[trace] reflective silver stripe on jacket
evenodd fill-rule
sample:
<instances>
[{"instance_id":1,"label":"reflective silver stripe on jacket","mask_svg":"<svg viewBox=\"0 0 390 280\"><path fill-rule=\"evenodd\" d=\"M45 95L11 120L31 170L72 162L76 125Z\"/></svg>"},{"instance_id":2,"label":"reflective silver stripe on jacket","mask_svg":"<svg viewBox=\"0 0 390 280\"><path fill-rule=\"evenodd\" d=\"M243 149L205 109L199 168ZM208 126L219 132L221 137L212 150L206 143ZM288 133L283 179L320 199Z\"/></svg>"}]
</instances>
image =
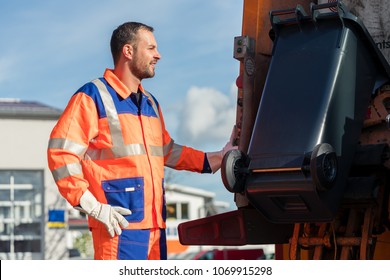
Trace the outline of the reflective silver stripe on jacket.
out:
<instances>
[{"instance_id":1,"label":"reflective silver stripe on jacket","mask_svg":"<svg viewBox=\"0 0 390 280\"><path fill-rule=\"evenodd\" d=\"M59 149L68 151L81 157L83 157L87 148L87 147L83 145L68 139L60 138L53 138L49 140L48 149ZM82 168L80 162L70 163L56 169L52 170L53 177L56 182L61 179L71 176L75 175L82 174Z\"/></svg>"},{"instance_id":2,"label":"reflective silver stripe on jacket","mask_svg":"<svg viewBox=\"0 0 390 280\"><path fill-rule=\"evenodd\" d=\"M145 147L141 144L129 144L121 148L119 146L118 149L115 148L117 147L102 149L88 149L85 156L85 159L95 160L99 160L112 159L118 157L117 154L121 154L127 156L143 155L146 154ZM115 151L115 150L121 150L117 152L115 152Z\"/></svg>"},{"instance_id":3,"label":"reflective silver stripe on jacket","mask_svg":"<svg viewBox=\"0 0 390 280\"><path fill-rule=\"evenodd\" d=\"M163 155L164 157L168 155L168 154L171 150L174 144L174 140L172 138L171 141L167 144L163 146Z\"/></svg>"},{"instance_id":4,"label":"reflective silver stripe on jacket","mask_svg":"<svg viewBox=\"0 0 390 280\"><path fill-rule=\"evenodd\" d=\"M70 176L79 175L77 174L82 174L82 168L81 163L77 162L75 163L73 163L67 164L59 168L52 170L52 174L55 181L57 182L57 181L67 177Z\"/></svg>"},{"instance_id":5,"label":"reflective silver stripe on jacket","mask_svg":"<svg viewBox=\"0 0 390 280\"><path fill-rule=\"evenodd\" d=\"M97 87L101 97L106 113L110 132L112 139L113 148L111 150L114 157L123 157L127 156L126 153L121 126L120 124L119 117L116 110L114 102L111 95L108 91L104 83L100 79L96 79L92 81Z\"/></svg>"},{"instance_id":6,"label":"reflective silver stripe on jacket","mask_svg":"<svg viewBox=\"0 0 390 280\"><path fill-rule=\"evenodd\" d=\"M150 146L150 151L152 156L162 157L164 156L163 152L163 148L160 146L150 145L149 148Z\"/></svg>"},{"instance_id":7,"label":"reflective silver stripe on jacket","mask_svg":"<svg viewBox=\"0 0 390 280\"><path fill-rule=\"evenodd\" d=\"M158 119L160 119L160 115L156 104L154 101L153 97L152 96L149 92L145 91L144 94L147 96L151 103L153 109Z\"/></svg>"},{"instance_id":8,"label":"reflective silver stripe on jacket","mask_svg":"<svg viewBox=\"0 0 390 280\"><path fill-rule=\"evenodd\" d=\"M87 149L87 147L81 144L68 139L62 138L53 138L49 140L48 148L51 149L61 149L69 151L79 156L83 156L85 152Z\"/></svg>"},{"instance_id":9,"label":"reflective silver stripe on jacket","mask_svg":"<svg viewBox=\"0 0 390 280\"><path fill-rule=\"evenodd\" d=\"M169 153L168 151L169 156L166 161L164 165L172 168L176 167L177 164L181 156L183 150L183 146L173 143L171 152Z\"/></svg>"}]
</instances>

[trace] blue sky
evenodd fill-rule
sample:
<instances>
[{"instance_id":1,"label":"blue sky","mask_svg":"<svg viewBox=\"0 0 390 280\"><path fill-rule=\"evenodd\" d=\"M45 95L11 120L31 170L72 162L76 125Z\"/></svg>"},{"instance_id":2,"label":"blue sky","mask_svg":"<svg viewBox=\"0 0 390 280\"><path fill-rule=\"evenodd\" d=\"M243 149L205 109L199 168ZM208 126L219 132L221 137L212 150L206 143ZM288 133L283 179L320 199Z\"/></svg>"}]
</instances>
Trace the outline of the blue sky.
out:
<instances>
[{"instance_id":1,"label":"blue sky","mask_svg":"<svg viewBox=\"0 0 390 280\"><path fill-rule=\"evenodd\" d=\"M232 127L235 121L235 100L237 91L235 84L239 69L239 63L233 57L233 38L241 34L243 0L150 0L74 1L40 0L30 1L26 0L10 1L0 0L0 98L19 98L23 100L36 101L61 109L65 107L71 95L86 82L102 75L105 69L113 67L109 46L109 40L113 29L125 21L139 21L155 27L155 35L162 58L157 65L155 78L143 81L143 86L157 97L162 107L166 124L171 135L177 143L188 145L206 151L212 151L222 148L229 138ZM219 172L213 175L192 174L188 172L174 172L172 181L216 192L218 199L234 204L232 195L224 189Z\"/></svg>"}]
</instances>

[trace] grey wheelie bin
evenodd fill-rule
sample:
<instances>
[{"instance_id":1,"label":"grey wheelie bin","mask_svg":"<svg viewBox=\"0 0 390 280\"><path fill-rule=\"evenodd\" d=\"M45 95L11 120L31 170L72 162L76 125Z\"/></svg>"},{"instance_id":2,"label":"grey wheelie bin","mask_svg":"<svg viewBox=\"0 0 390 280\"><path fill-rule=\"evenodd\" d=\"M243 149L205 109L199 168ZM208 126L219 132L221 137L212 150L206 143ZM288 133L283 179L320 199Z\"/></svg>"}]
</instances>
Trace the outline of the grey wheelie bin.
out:
<instances>
[{"instance_id":1,"label":"grey wheelie bin","mask_svg":"<svg viewBox=\"0 0 390 280\"><path fill-rule=\"evenodd\" d=\"M360 20L350 13L340 2L335 7L335 12L323 12L324 5L313 5L308 16L299 6L295 10L275 11L270 13L274 43L272 58L257 114L247 154L237 150L229 152L224 159L222 169L222 178L226 188L230 191L244 193L250 203L272 223L288 223L329 221L333 219L342 198L368 106L371 98L377 88L389 81L390 68Z\"/></svg>"}]
</instances>

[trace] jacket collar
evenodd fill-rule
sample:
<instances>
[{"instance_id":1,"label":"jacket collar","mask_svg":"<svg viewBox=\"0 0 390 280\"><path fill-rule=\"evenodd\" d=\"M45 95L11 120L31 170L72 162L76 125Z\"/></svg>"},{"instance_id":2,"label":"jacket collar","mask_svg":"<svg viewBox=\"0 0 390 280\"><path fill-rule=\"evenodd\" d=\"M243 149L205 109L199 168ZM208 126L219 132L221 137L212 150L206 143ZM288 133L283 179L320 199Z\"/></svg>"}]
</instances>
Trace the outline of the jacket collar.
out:
<instances>
[{"instance_id":1,"label":"jacket collar","mask_svg":"<svg viewBox=\"0 0 390 280\"><path fill-rule=\"evenodd\" d=\"M123 99L125 99L129 97L131 93L131 92L120 80L114 73L112 69L109 69L107 68L104 73L104 77L105 79ZM142 91L140 92L145 93L144 89L143 89L142 85L139 85L139 91Z\"/></svg>"}]
</instances>

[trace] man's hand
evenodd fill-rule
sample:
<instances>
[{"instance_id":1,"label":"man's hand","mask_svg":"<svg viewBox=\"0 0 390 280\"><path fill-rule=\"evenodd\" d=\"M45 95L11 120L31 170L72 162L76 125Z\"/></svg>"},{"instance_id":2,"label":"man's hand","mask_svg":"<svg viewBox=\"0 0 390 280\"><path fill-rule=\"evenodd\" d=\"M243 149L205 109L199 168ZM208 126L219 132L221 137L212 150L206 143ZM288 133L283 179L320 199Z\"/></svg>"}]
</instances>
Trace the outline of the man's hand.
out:
<instances>
[{"instance_id":1,"label":"man's hand","mask_svg":"<svg viewBox=\"0 0 390 280\"><path fill-rule=\"evenodd\" d=\"M103 223L111 237L115 237L115 234L120 235L122 231L121 227L125 229L128 225L127 220L122 215L130 215L132 212L128 209L120 207L112 206L98 202L91 192L87 190L80 199L80 207L76 205L75 209L85 213Z\"/></svg>"},{"instance_id":2,"label":"man's hand","mask_svg":"<svg viewBox=\"0 0 390 280\"><path fill-rule=\"evenodd\" d=\"M223 157L230 150L239 148L237 146L233 146L234 134L234 127L233 130L231 134L230 139L225 145L222 150L214 152L210 152L206 153L207 159L209 163L211 169L213 174L214 173L216 172L220 169Z\"/></svg>"}]
</instances>

